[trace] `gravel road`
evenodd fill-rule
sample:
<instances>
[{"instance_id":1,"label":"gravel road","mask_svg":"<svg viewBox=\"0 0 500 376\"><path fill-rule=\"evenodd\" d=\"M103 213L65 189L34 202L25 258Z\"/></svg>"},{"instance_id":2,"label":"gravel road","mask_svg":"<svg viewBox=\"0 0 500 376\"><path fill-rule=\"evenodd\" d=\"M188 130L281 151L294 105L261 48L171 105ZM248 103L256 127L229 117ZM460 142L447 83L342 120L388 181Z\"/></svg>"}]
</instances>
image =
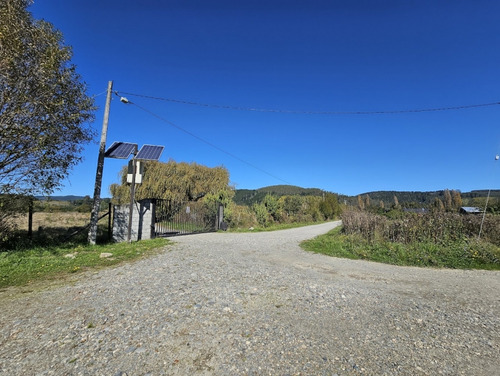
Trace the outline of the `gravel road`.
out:
<instances>
[{"instance_id":1,"label":"gravel road","mask_svg":"<svg viewBox=\"0 0 500 376\"><path fill-rule=\"evenodd\" d=\"M500 375L500 272L443 270L392 266L369 262L338 259L304 252L298 245L300 241L326 232L336 226L338 222L268 233L215 233L178 237L160 255L114 268L79 275L73 283L41 291L12 296L12 288L0 292L0 375L12 375L329 375Z\"/></svg>"}]
</instances>

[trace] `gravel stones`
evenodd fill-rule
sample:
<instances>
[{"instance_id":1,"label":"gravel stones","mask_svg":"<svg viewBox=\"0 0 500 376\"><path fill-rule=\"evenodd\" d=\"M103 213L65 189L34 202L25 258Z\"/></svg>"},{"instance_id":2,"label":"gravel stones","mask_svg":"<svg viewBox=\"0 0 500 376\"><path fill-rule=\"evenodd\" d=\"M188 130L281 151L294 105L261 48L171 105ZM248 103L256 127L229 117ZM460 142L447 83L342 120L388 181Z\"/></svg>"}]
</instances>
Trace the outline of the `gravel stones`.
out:
<instances>
[{"instance_id":1,"label":"gravel stones","mask_svg":"<svg viewBox=\"0 0 500 376\"><path fill-rule=\"evenodd\" d=\"M500 367L500 272L442 270L399 267L368 262L337 259L305 252L297 245L300 241L326 232L338 223L329 223L297 229L266 233L214 233L173 238L176 243L157 256L119 267L81 275L75 284L13 298L5 297L9 290L3 292L0 301L0 374L15 375L340 375L493 375Z\"/></svg>"}]
</instances>

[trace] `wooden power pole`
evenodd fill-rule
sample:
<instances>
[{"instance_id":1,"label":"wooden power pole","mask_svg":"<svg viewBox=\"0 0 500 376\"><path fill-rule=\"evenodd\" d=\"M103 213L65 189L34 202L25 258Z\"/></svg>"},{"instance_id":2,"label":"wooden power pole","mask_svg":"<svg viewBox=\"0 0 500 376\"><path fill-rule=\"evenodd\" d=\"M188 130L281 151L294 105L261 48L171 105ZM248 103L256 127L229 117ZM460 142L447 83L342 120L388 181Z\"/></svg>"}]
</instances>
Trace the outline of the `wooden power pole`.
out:
<instances>
[{"instance_id":1,"label":"wooden power pole","mask_svg":"<svg viewBox=\"0 0 500 376\"><path fill-rule=\"evenodd\" d=\"M109 81L108 85L106 102L103 121L99 152L96 175L94 193L94 198L91 216L90 228L88 235L88 240L89 244L95 245L96 243L98 219L99 218L100 198L104 161L105 150L106 146L107 132L111 99L112 93L113 81Z\"/></svg>"}]
</instances>

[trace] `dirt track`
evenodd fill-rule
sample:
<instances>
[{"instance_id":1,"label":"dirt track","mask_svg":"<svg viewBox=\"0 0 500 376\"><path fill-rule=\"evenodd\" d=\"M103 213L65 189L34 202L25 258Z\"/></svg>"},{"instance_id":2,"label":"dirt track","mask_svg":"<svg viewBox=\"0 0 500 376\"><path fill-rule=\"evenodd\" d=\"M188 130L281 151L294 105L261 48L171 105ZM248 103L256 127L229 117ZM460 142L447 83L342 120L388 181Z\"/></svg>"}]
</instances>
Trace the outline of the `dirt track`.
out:
<instances>
[{"instance_id":1,"label":"dirt track","mask_svg":"<svg viewBox=\"0 0 500 376\"><path fill-rule=\"evenodd\" d=\"M326 232L337 224L330 223L277 232L241 234L217 233L175 238L176 244L157 257L112 269L84 275L73 285L7 299L0 299L0 375L182 375L193 374L222 375L494 375L500 368L500 272L441 270L391 266L369 262L345 260L307 253L297 245L300 241Z\"/></svg>"}]
</instances>

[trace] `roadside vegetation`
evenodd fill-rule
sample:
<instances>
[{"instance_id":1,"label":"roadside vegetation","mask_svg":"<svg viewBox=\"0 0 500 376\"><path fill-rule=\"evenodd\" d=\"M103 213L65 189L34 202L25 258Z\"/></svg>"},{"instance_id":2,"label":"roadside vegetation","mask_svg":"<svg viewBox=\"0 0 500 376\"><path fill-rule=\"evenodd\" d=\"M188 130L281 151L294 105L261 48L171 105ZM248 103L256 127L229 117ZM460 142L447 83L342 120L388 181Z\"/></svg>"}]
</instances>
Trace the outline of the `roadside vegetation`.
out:
<instances>
[{"instance_id":1,"label":"roadside vegetation","mask_svg":"<svg viewBox=\"0 0 500 376\"><path fill-rule=\"evenodd\" d=\"M373 200L367 195L349 199L353 204L333 193L295 187L280 186L268 187L260 192L245 192L246 201L236 201L234 191L229 186L228 172L222 168L210 169L194 164L180 164L170 161L166 166L154 164L153 168L162 170L170 185L162 185L157 182L152 187L157 195L195 201L214 208L217 201L224 205L224 219L230 231L245 232L273 231L315 224L342 218L343 225L329 233L301 244L307 250L337 257L368 260L390 264L426 267L469 268L500 270L500 217L497 213L498 198L489 199L493 210L488 210L481 227L482 215L460 214L460 209L465 203L458 191L445 191L422 208L415 202L399 201L395 194L392 203ZM0 287L23 285L49 280L58 280L82 271L110 266L156 253L169 242L163 239L130 243L109 244L107 217L99 222L98 235L98 246L86 246L86 227L91 206L89 196L68 202L40 200L31 203L34 209L32 234L28 235L26 210L29 200L13 200L13 196L0 196L4 215L0 220L3 225L3 236L0 240ZM123 181L123 187L115 186L112 191L117 194L111 199L116 203L128 201L126 186ZM108 199L101 208L103 214L108 211ZM148 196L147 185L141 187L143 196ZM216 181L213 185L202 185L208 181ZM476 203L482 197L474 197ZM108 253L112 255L105 257L100 256Z\"/></svg>"},{"instance_id":2,"label":"roadside vegetation","mask_svg":"<svg viewBox=\"0 0 500 376\"><path fill-rule=\"evenodd\" d=\"M342 216L343 226L326 234L302 243L303 249L336 257L367 260L397 265L428 267L438 267L462 269L483 269L500 270L500 216L486 215L482 230L479 238L482 216L462 215L453 212L435 211L419 214L393 209L382 215L359 209L345 210Z\"/></svg>"},{"instance_id":3,"label":"roadside vegetation","mask_svg":"<svg viewBox=\"0 0 500 376\"><path fill-rule=\"evenodd\" d=\"M169 243L168 239L158 238L158 239L139 241L141 242L109 244L94 246L71 243L59 246L38 246L12 251L0 252L0 288L11 286L19 286L42 281L63 279L75 273L116 265L128 261L128 262L156 254Z\"/></svg>"},{"instance_id":4,"label":"roadside vegetation","mask_svg":"<svg viewBox=\"0 0 500 376\"><path fill-rule=\"evenodd\" d=\"M337 194L323 192L319 195L299 194L292 195L267 191L260 201L251 200L252 204L237 204L233 201L225 208L225 218L231 231L245 231L251 229L254 231L266 231L296 227L303 225L318 223L339 218L342 211L342 207L339 203ZM304 192L309 192L309 190L304 190ZM287 189L282 192L288 192Z\"/></svg>"}]
</instances>

